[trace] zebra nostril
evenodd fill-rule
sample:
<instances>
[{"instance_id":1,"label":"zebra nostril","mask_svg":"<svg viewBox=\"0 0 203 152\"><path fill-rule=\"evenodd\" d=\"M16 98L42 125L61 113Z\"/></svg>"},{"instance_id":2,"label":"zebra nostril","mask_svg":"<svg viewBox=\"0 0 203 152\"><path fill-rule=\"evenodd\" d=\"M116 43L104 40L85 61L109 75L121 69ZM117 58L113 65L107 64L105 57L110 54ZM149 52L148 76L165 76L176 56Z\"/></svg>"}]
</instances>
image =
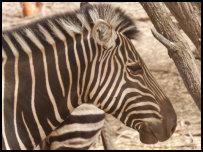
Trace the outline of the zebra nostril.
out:
<instances>
[{"instance_id":1,"label":"zebra nostril","mask_svg":"<svg viewBox=\"0 0 203 152\"><path fill-rule=\"evenodd\" d=\"M169 130L171 134L172 135L175 131L177 124L177 119L176 115L174 116L170 119L170 124L169 122L171 129L172 130Z\"/></svg>"},{"instance_id":2,"label":"zebra nostril","mask_svg":"<svg viewBox=\"0 0 203 152\"><path fill-rule=\"evenodd\" d=\"M176 126L177 125L174 125L171 130L171 134L175 132Z\"/></svg>"}]
</instances>

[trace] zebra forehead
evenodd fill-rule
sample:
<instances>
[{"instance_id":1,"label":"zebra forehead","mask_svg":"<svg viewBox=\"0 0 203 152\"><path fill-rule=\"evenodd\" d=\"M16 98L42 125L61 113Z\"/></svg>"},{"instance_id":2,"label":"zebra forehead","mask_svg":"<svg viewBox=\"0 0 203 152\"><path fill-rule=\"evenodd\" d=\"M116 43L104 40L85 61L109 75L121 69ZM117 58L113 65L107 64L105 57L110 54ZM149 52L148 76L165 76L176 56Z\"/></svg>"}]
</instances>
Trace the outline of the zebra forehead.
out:
<instances>
[{"instance_id":1,"label":"zebra forehead","mask_svg":"<svg viewBox=\"0 0 203 152\"><path fill-rule=\"evenodd\" d=\"M2 32L5 33L9 33L13 31L19 32L23 31L25 28L32 29L30 30L35 29L36 25L40 24L41 25L52 25L51 22L54 23L59 23L59 25L62 20L64 24L65 23L66 23L66 27L71 31L78 34L83 32L85 28L88 31L92 29L97 20L101 19L107 22L112 28L113 29L119 33L121 33L130 39L135 38L138 32L138 31L133 21L130 17L126 15L126 13L119 8L118 7L116 8L108 4L96 4L94 5L87 5L83 6L79 9L73 12L67 12L62 14L52 15L54 16L44 18L40 20L38 20L29 24L12 30L4 31Z\"/></svg>"}]
</instances>

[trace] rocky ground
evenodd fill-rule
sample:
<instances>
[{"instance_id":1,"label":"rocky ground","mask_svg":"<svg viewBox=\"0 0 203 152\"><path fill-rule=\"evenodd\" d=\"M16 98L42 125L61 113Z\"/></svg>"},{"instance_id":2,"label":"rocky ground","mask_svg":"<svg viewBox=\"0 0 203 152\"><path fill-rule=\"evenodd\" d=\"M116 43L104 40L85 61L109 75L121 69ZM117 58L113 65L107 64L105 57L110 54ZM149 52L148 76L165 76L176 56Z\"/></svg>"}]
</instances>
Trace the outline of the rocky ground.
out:
<instances>
[{"instance_id":1,"label":"rocky ground","mask_svg":"<svg viewBox=\"0 0 203 152\"><path fill-rule=\"evenodd\" d=\"M190 95L185 87L181 78L171 58L168 56L167 49L154 38L150 30L154 27L140 4L137 2L132 3L128 2L118 3L120 2L115 2L111 5L117 6L123 9L136 22L137 26L140 31L140 35L139 39L133 42L137 50L146 63L152 73L155 77L158 82L171 100L177 114L178 118L178 124L175 132L171 138L167 141L158 143L154 145L150 145L142 144L139 140L139 134L134 130L124 126L118 121L111 117L108 117L109 122L112 127L112 138L116 149L161 149L173 149L175 150L182 149L188 150L201 149L201 114L195 104ZM44 7L42 12L37 13L30 17L22 18L22 11L19 2L2 2L2 30L9 29L16 26L27 23L31 21L42 17L47 16L61 12L71 11L80 7L78 2L69 3L71 2L44 2ZM98 139L98 142L91 149L102 149L101 139ZM195 49L188 39L188 43L190 44L191 50ZM200 65L199 61L196 63ZM186 40L188 38L185 36Z\"/></svg>"}]
</instances>

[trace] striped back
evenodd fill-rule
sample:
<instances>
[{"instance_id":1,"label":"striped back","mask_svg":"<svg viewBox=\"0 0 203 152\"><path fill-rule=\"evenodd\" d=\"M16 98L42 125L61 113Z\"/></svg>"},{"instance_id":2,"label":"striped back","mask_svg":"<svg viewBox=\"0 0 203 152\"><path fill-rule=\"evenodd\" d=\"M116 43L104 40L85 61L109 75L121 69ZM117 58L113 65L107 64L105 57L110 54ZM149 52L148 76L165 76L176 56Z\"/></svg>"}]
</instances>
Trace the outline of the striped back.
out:
<instances>
[{"instance_id":1,"label":"striped back","mask_svg":"<svg viewBox=\"0 0 203 152\"><path fill-rule=\"evenodd\" d=\"M38 148L38 149L45 150L63 150L61 149L70 150L89 149L97 140L105 124L104 122L105 120L105 113L101 110L91 104L82 104L72 112L70 116L58 127L48 136L47 135L46 139L41 142ZM112 141L107 141L110 142Z\"/></svg>"}]
</instances>

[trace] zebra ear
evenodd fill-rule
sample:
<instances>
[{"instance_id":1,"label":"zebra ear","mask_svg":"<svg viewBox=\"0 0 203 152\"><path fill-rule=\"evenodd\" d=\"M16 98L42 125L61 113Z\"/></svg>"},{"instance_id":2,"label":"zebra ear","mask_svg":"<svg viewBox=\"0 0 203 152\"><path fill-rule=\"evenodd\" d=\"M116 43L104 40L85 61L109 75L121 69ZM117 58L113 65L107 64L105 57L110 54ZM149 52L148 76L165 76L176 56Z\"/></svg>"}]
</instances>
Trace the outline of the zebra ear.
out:
<instances>
[{"instance_id":1,"label":"zebra ear","mask_svg":"<svg viewBox=\"0 0 203 152\"><path fill-rule=\"evenodd\" d=\"M110 24L109 24L105 21L101 19L97 20L99 21L96 21L95 25L94 25L92 33L94 40L96 40L96 42L102 46L107 47L105 48L109 48L115 45L115 41L117 37L115 32L111 26Z\"/></svg>"}]
</instances>

